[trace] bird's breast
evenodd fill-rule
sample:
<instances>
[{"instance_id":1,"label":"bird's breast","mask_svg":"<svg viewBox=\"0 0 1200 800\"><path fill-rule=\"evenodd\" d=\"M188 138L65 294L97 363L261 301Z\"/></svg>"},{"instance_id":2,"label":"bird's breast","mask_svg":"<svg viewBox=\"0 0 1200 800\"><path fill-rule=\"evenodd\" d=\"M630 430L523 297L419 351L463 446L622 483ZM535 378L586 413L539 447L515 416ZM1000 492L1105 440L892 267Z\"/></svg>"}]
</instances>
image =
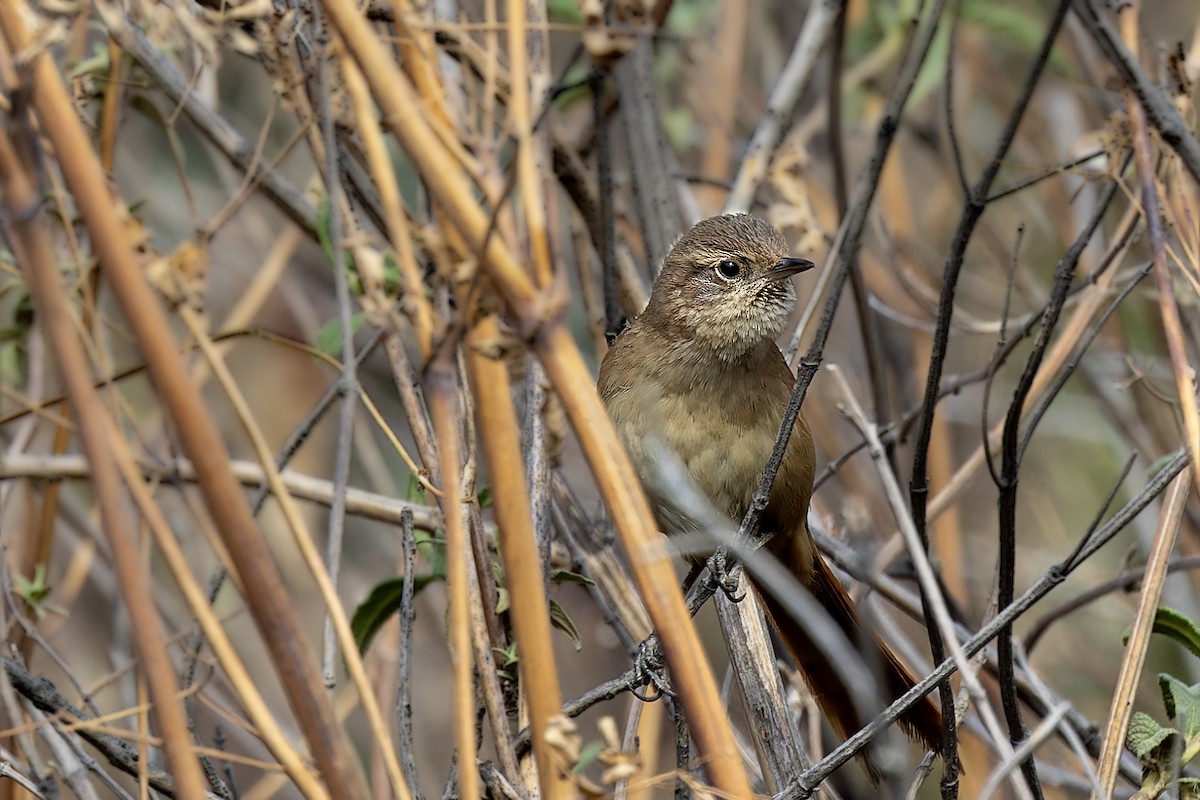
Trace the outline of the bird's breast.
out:
<instances>
[{"instance_id":1,"label":"bird's breast","mask_svg":"<svg viewBox=\"0 0 1200 800\"><path fill-rule=\"evenodd\" d=\"M619 369L620 382L602 373L601 390L615 424L659 516L660 524L669 531L696 528L690 509L684 508L661 478L660 466L664 457L676 458L698 490L708 497L717 511L737 521L745 514L776 440L793 379L777 349L770 343L775 358L749 369L746 365L722 363L690 363L685 359L667 360L660 357L657 368L648 360L634 368ZM802 420L798 422L774 488L767 518L785 516L784 524L803 524L812 482L812 440Z\"/></svg>"}]
</instances>

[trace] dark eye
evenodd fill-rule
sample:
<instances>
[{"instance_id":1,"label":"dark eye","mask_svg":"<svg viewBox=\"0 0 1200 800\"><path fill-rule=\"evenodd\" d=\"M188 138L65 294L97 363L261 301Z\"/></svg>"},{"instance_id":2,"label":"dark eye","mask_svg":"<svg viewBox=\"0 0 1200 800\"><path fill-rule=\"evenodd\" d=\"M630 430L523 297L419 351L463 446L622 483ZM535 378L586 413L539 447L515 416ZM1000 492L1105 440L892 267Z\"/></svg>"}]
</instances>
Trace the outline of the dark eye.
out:
<instances>
[{"instance_id":1,"label":"dark eye","mask_svg":"<svg viewBox=\"0 0 1200 800\"><path fill-rule=\"evenodd\" d=\"M719 263L716 268L717 273L723 278L727 280L731 280L737 278L741 271L741 266L736 262L732 260L724 260Z\"/></svg>"}]
</instances>

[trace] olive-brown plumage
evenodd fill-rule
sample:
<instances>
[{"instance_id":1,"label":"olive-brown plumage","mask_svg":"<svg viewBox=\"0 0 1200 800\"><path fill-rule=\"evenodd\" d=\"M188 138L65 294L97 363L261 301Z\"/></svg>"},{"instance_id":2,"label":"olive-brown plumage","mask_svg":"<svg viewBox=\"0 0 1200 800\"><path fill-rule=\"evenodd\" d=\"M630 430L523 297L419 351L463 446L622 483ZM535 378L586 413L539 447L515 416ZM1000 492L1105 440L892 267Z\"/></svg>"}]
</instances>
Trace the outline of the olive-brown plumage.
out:
<instances>
[{"instance_id":1,"label":"olive-brown plumage","mask_svg":"<svg viewBox=\"0 0 1200 800\"><path fill-rule=\"evenodd\" d=\"M601 365L598 388L666 533L695 528L689 511L656 478L663 453L673 454L716 508L738 523L743 518L775 441L795 379L774 341L796 302L790 277L812 263L788 257L786 240L771 224L750 215L725 215L703 220L682 237L666 256L645 311L617 338ZM802 416L796 424L760 524L762 534L772 536L766 546L818 600L882 678L881 692L893 699L911 688L913 680L892 652L858 623L853 604L817 550L808 531L806 518L813 485L815 457L812 435ZM833 726L845 737L865 724L837 666L828 662L806 632L768 592L759 592L769 615ZM907 731L932 749L940 736L940 716L927 699L900 721Z\"/></svg>"}]
</instances>

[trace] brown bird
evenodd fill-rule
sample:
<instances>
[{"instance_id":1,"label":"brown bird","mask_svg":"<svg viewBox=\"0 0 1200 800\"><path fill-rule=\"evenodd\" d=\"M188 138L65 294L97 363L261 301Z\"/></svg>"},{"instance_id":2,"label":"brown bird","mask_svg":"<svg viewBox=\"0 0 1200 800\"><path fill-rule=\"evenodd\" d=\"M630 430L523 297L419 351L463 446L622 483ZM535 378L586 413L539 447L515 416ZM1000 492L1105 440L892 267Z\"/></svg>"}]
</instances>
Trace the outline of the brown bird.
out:
<instances>
[{"instance_id":1,"label":"brown bird","mask_svg":"<svg viewBox=\"0 0 1200 800\"><path fill-rule=\"evenodd\" d=\"M600 367L599 390L650 499L661 527L667 534L696 529L688 509L655 485L663 449L671 451L715 508L739 524L746 513L777 436L795 379L775 341L794 305L796 295L789 277L814 266L810 261L789 257L785 237L769 223L749 215L726 215L703 220L683 236L667 254L645 310L615 341ZM814 545L806 520L814 479L816 450L804 417L798 418L759 527L763 536L771 536L766 546L819 602L882 679L878 693L892 700L909 690L915 683L897 657L875 636L860 626L851 600ZM780 602L767 592L759 592L777 631L835 729L845 738L870 720L861 718L855 700L864 690L845 686L838 665L830 662ZM935 750L941 734L940 714L927 698L900 719L903 729L925 746Z\"/></svg>"}]
</instances>

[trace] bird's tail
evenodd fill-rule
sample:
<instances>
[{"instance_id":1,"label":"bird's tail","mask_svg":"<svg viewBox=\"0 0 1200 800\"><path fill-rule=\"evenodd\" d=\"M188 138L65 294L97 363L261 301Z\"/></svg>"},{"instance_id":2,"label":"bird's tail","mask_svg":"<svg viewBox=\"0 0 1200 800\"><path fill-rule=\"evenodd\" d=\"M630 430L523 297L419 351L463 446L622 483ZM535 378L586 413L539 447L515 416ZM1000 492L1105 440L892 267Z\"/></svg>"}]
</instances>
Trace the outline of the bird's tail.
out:
<instances>
[{"instance_id":1,"label":"bird's tail","mask_svg":"<svg viewBox=\"0 0 1200 800\"><path fill-rule=\"evenodd\" d=\"M872 633L860 625L852 601L818 552L804 553L798 549L811 546L807 536L786 537L776 536L766 545L795 576L808 576L806 587L862 655L868 667L879 680L877 694L888 704L913 687L914 681L896 655ZM764 605L782 640L801 671L812 693L837 732L844 738L862 728L871 718L858 710L866 693L846 685L843 670L830 660L812 638L805 625L798 623L783 605L766 591L760 591ZM929 749L936 750L941 737L941 716L927 696L899 719L901 727L910 737ZM868 771L878 777L868 760Z\"/></svg>"}]
</instances>

